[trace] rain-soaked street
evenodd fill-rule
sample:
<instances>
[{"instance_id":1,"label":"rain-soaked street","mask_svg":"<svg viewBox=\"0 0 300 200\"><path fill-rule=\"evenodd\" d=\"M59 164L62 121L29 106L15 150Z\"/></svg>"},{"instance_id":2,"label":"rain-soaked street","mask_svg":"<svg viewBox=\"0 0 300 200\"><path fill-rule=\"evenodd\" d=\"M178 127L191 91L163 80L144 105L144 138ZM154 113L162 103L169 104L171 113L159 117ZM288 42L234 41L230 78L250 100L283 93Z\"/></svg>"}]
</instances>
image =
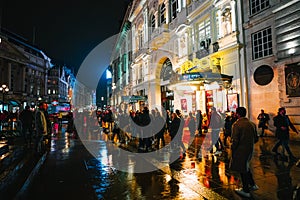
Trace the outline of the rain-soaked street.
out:
<instances>
[{"instance_id":1,"label":"rain-soaked street","mask_svg":"<svg viewBox=\"0 0 300 200\"><path fill-rule=\"evenodd\" d=\"M190 199L243 199L233 191L241 185L238 175L228 170L230 152L228 147L222 154L217 156L203 152L201 160L197 158L201 143L205 147L205 137L196 137L188 149L186 158L180 157L169 164L172 154L166 150L155 151L156 157L148 156L148 153L138 153L134 141L129 142L128 145L120 146L108 140L107 135L98 131L83 129L80 135L80 140L66 134L63 127L61 134L52 138L51 149L43 165L30 186L24 194L21 199ZM293 199L294 190L300 183L300 168L293 163L287 162L281 159L277 159L271 154L270 150L275 141L275 137L263 137L255 146L255 152L252 164L252 169L256 183L260 189L252 192L252 199ZM297 157L300 156L299 145L291 142L291 148ZM142 169L149 172L139 172L135 169ZM128 155L123 152L130 152Z\"/></svg>"}]
</instances>

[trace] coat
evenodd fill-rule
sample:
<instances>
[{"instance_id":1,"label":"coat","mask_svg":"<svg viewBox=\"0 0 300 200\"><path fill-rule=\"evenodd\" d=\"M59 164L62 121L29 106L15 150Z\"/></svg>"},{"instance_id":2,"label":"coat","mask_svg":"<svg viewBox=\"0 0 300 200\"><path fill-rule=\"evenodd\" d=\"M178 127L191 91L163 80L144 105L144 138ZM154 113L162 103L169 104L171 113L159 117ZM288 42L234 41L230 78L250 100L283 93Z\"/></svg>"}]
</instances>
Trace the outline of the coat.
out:
<instances>
[{"instance_id":1,"label":"coat","mask_svg":"<svg viewBox=\"0 0 300 200\"><path fill-rule=\"evenodd\" d=\"M239 119L233 124L232 129L232 146L231 144L232 155L230 165L230 169L241 173L245 173L249 171L249 165L253 154L254 148L254 144L258 141L258 137L256 127L256 125L248 119L244 117Z\"/></svg>"},{"instance_id":2,"label":"coat","mask_svg":"<svg viewBox=\"0 0 300 200\"><path fill-rule=\"evenodd\" d=\"M274 122L274 126L276 127L276 131L275 133L277 138L281 140L288 140L289 138L289 129L290 127L293 131L297 132L296 128L294 126L291 122L287 114L283 116L279 114L273 118ZM283 131L282 127L286 127L285 128Z\"/></svg>"}]
</instances>

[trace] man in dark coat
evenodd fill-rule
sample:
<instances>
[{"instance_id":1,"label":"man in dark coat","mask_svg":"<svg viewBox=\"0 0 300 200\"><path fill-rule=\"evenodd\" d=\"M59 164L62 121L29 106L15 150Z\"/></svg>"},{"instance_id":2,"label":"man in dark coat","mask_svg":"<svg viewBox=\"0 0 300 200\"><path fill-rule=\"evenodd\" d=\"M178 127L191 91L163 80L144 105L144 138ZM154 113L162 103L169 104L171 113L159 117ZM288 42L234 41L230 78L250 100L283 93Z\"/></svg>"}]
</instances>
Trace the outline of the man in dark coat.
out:
<instances>
[{"instance_id":1,"label":"man in dark coat","mask_svg":"<svg viewBox=\"0 0 300 200\"><path fill-rule=\"evenodd\" d=\"M266 130L267 128L267 124L270 119L268 114L263 111L265 110L261 109L261 113L259 114L257 118L259 121L258 128L261 128L262 130L260 136L263 137L264 135L265 128Z\"/></svg>"},{"instance_id":2,"label":"man in dark coat","mask_svg":"<svg viewBox=\"0 0 300 200\"><path fill-rule=\"evenodd\" d=\"M23 111L20 114L19 118L22 123L22 133L24 138L25 144L26 146L30 147L32 139L33 128L34 116L33 112L31 111L29 106L27 105ZM27 133L28 131L28 135Z\"/></svg>"},{"instance_id":3,"label":"man in dark coat","mask_svg":"<svg viewBox=\"0 0 300 200\"><path fill-rule=\"evenodd\" d=\"M230 170L236 171L240 173L243 186L242 188L236 189L237 193L245 197L250 197L250 190L255 190L259 188L255 183L253 179L252 174L250 170L250 162L253 154L254 148L254 143L258 141L257 131L256 129L256 125L247 118L246 117L246 108L242 107L238 107L236 110L236 114L238 119L232 126L232 143L231 148L232 152L232 156L230 164Z\"/></svg>"},{"instance_id":4,"label":"man in dark coat","mask_svg":"<svg viewBox=\"0 0 300 200\"><path fill-rule=\"evenodd\" d=\"M281 107L280 109L279 107L278 115L273 118L274 122L274 126L276 127L276 136L278 139L277 143L275 145L272 149L273 152L277 154L278 154L277 150L280 145L282 145L285 149L288 152L290 161L297 161L297 159L293 154L290 149L288 144L289 142L289 128L290 128L295 132L298 134L298 132L297 130L291 122L286 112L285 108Z\"/></svg>"}]
</instances>

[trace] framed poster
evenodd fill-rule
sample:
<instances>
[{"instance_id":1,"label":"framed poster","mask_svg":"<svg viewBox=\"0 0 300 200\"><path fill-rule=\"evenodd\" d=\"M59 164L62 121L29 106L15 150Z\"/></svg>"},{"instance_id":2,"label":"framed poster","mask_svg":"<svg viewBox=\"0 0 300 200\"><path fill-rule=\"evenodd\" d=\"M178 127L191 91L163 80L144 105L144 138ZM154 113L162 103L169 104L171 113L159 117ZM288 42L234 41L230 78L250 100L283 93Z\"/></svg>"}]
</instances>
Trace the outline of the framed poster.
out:
<instances>
[{"instance_id":1,"label":"framed poster","mask_svg":"<svg viewBox=\"0 0 300 200\"><path fill-rule=\"evenodd\" d=\"M187 99L181 99L181 109L183 112L187 112Z\"/></svg>"},{"instance_id":2,"label":"framed poster","mask_svg":"<svg viewBox=\"0 0 300 200\"><path fill-rule=\"evenodd\" d=\"M239 98L237 93L233 93L231 94L227 94L227 99L228 103L227 101L228 109L229 111L233 111L235 112L237 107L239 106Z\"/></svg>"}]
</instances>

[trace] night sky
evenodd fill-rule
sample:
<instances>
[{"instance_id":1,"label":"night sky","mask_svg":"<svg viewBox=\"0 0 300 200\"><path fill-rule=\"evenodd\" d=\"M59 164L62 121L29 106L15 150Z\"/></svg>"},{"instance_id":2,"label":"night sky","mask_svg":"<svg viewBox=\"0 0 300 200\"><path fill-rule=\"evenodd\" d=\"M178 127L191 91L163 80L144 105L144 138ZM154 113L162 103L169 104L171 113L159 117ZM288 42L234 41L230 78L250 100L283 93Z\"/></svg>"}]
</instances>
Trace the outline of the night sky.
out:
<instances>
[{"instance_id":1,"label":"night sky","mask_svg":"<svg viewBox=\"0 0 300 200\"><path fill-rule=\"evenodd\" d=\"M107 1L99 0L78 1L56 0L29 0L25 1L15 0L2 0L1 7L1 27L17 34L26 39L29 44L33 44L44 52L47 56L51 58L53 64L64 64L68 67L74 69L75 73L89 52L93 49L100 43L106 39L120 32L120 26L126 10L129 0L111 0Z\"/></svg>"}]
</instances>

